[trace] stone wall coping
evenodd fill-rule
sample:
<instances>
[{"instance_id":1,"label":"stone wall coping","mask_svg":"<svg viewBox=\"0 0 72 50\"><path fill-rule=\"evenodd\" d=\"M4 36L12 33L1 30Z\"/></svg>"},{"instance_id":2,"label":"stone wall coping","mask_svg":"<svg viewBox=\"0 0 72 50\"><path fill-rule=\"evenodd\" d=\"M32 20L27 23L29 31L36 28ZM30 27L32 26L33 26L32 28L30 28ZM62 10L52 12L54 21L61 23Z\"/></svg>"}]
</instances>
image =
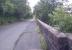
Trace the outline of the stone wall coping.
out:
<instances>
[{"instance_id":1,"label":"stone wall coping","mask_svg":"<svg viewBox=\"0 0 72 50\"><path fill-rule=\"evenodd\" d=\"M61 37L62 38L63 36L63 38L67 36L63 33L57 30L45 23L38 19L36 20L44 27L48 29L48 31L52 32L55 36L60 38Z\"/></svg>"}]
</instances>

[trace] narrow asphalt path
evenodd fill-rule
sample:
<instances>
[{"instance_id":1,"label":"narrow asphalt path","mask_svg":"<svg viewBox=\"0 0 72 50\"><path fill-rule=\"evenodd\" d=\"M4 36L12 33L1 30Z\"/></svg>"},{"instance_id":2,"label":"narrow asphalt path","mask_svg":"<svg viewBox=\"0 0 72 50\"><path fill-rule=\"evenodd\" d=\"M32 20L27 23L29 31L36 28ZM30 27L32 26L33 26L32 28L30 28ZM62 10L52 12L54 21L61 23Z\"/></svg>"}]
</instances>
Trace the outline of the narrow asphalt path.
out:
<instances>
[{"instance_id":1,"label":"narrow asphalt path","mask_svg":"<svg viewBox=\"0 0 72 50\"><path fill-rule=\"evenodd\" d=\"M6 26L0 27L0 50L28 50L41 49L40 44L40 42L38 34L36 31L36 26L37 26L35 22L36 21L28 21L24 22L21 22L13 24Z\"/></svg>"}]
</instances>

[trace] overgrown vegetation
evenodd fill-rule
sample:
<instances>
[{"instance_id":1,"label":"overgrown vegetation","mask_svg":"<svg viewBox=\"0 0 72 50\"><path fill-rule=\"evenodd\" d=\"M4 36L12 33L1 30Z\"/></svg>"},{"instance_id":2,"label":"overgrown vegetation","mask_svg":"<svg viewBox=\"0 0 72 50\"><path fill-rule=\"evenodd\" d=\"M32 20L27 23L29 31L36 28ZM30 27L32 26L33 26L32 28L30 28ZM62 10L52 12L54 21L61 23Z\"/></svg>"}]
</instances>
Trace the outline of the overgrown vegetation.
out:
<instances>
[{"instance_id":1,"label":"overgrown vegetation","mask_svg":"<svg viewBox=\"0 0 72 50\"><path fill-rule=\"evenodd\" d=\"M41 47L43 50L48 50L48 47L44 36L40 31L39 37L40 35L40 39Z\"/></svg>"},{"instance_id":2,"label":"overgrown vegetation","mask_svg":"<svg viewBox=\"0 0 72 50\"><path fill-rule=\"evenodd\" d=\"M46 23L50 24L50 19L49 14L51 13L52 15L52 10L53 12L56 6L54 5L55 3L54 4L55 0L40 0L40 2L35 6L34 13L39 19Z\"/></svg>"},{"instance_id":3,"label":"overgrown vegetation","mask_svg":"<svg viewBox=\"0 0 72 50\"><path fill-rule=\"evenodd\" d=\"M58 8L54 11L53 12L53 16L51 13L50 15L53 27L54 26L56 26L60 28L60 31L66 32L70 32L68 33L72 32L72 15L64 11L65 10L61 7L62 8Z\"/></svg>"},{"instance_id":4,"label":"overgrown vegetation","mask_svg":"<svg viewBox=\"0 0 72 50\"><path fill-rule=\"evenodd\" d=\"M28 4L27 0L0 0L0 24L3 24L7 22L8 23L9 22L18 21L22 19L26 19L32 17L31 9L30 8Z\"/></svg>"},{"instance_id":5,"label":"overgrown vegetation","mask_svg":"<svg viewBox=\"0 0 72 50\"><path fill-rule=\"evenodd\" d=\"M41 47L42 50L48 50L48 48L44 35L40 30L39 26L37 26L36 30L39 34L40 41Z\"/></svg>"},{"instance_id":6,"label":"overgrown vegetation","mask_svg":"<svg viewBox=\"0 0 72 50\"><path fill-rule=\"evenodd\" d=\"M40 2L35 6L34 13L38 18L49 25L51 25L51 26L60 28L60 31L67 32L72 32L72 17L71 12L70 14L67 10L66 12L67 9L64 7L63 2L59 2L56 0L40 0ZM67 2L67 0L64 0L64 2ZM70 11L70 8L69 9Z\"/></svg>"}]
</instances>

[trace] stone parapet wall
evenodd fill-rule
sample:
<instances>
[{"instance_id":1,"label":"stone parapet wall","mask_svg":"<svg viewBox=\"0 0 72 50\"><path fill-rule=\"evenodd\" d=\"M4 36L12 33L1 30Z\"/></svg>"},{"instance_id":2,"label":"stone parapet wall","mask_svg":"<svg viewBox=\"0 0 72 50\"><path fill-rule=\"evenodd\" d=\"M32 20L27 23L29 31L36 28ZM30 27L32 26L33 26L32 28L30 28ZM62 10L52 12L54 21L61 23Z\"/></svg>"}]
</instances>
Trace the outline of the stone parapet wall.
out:
<instances>
[{"instance_id":1,"label":"stone parapet wall","mask_svg":"<svg viewBox=\"0 0 72 50\"><path fill-rule=\"evenodd\" d=\"M44 34L45 38L46 41L48 46L48 50L72 50L72 36L70 34L66 34L59 31L50 26L43 22L39 20L37 20L37 22L39 26L42 33Z\"/></svg>"}]
</instances>

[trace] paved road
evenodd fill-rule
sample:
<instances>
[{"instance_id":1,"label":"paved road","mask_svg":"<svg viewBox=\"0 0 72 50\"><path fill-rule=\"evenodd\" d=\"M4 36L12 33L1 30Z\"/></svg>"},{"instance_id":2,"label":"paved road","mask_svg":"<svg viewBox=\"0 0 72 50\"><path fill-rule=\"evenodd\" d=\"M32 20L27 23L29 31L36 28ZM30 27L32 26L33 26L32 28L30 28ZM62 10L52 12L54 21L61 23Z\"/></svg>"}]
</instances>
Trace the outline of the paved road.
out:
<instances>
[{"instance_id":1,"label":"paved road","mask_svg":"<svg viewBox=\"0 0 72 50\"><path fill-rule=\"evenodd\" d=\"M27 21L25 22L21 22L13 24L6 26L0 27L0 50L29 50L36 49L40 49L40 43L38 34L35 29L36 29L36 25L37 26L35 22L33 21Z\"/></svg>"}]
</instances>

